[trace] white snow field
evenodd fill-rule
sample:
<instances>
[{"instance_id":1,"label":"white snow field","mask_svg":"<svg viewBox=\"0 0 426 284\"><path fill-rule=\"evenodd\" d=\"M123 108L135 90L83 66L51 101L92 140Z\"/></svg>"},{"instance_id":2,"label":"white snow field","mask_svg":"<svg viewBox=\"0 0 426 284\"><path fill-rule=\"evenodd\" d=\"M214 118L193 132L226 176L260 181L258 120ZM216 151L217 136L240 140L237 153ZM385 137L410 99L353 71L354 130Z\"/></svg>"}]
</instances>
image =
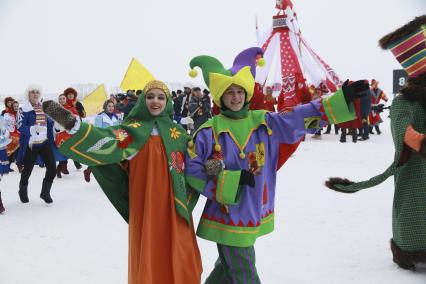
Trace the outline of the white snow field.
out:
<instances>
[{"instance_id":1,"label":"white snow field","mask_svg":"<svg viewBox=\"0 0 426 284\"><path fill-rule=\"evenodd\" d=\"M350 195L333 192L325 188L323 184L326 178L332 176L348 177L353 180L361 180L382 172L393 160L393 149L388 118L382 125L383 135L375 135L368 141L354 144L349 141L345 144L339 143L336 134L324 135L322 140L314 140L309 135L307 139L279 173L276 198L276 230L271 234L256 241L257 266L262 283L273 284L415 284L426 283L426 267L419 267L415 273L401 270L393 263L389 245L391 234L391 220L393 189L392 178L376 188ZM0 284L98 284L127 283L127 226L106 198L94 180L88 184L83 179L83 171L76 171L71 163L71 175L55 180L52 192L54 203L48 207L39 197L43 170L35 168L29 187L30 203L21 204L17 194L19 177L16 172L4 177L0 184L6 212L0 216ZM217 257L216 244L198 239L204 266L203 280L207 277ZM197 223L205 201L202 197L193 216Z\"/></svg>"}]
</instances>

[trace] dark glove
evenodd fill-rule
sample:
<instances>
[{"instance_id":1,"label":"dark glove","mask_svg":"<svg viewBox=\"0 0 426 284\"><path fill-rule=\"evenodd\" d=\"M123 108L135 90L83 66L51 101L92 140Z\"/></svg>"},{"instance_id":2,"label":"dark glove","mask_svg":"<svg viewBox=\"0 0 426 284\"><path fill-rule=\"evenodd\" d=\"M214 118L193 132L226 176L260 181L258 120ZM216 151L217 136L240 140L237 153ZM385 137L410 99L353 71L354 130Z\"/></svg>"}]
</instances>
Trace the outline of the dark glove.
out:
<instances>
[{"instance_id":1,"label":"dark glove","mask_svg":"<svg viewBox=\"0 0 426 284\"><path fill-rule=\"evenodd\" d=\"M249 171L245 170L241 170L241 174L239 184L242 185L247 185L251 187L254 187L255 185L255 177L253 173Z\"/></svg>"},{"instance_id":2,"label":"dark glove","mask_svg":"<svg viewBox=\"0 0 426 284\"><path fill-rule=\"evenodd\" d=\"M426 138L424 138L422 142L421 148L420 149L420 153L423 157L424 158L426 159Z\"/></svg>"},{"instance_id":3,"label":"dark glove","mask_svg":"<svg viewBox=\"0 0 426 284\"><path fill-rule=\"evenodd\" d=\"M373 110L379 113L383 112L384 108L384 104L380 104L378 105L372 106L372 110Z\"/></svg>"},{"instance_id":4,"label":"dark glove","mask_svg":"<svg viewBox=\"0 0 426 284\"><path fill-rule=\"evenodd\" d=\"M43 112L51 118L56 122L67 130L71 130L74 126L76 122L76 119L74 115L69 111L65 109L58 103L54 101L50 100L46 101L44 101L42 105Z\"/></svg>"},{"instance_id":5,"label":"dark glove","mask_svg":"<svg viewBox=\"0 0 426 284\"><path fill-rule=\"evenodd\" d=\"M345 98L347 104L351 103L354 100L361 97L365 96L367 91L369 91L369 84L367 80L360 80L353 82L349 83L349 79L343 83L342 88Z\"/></svg>"},{"instance_id":6,"label":"dark glove","mask_svg":"<svg viewBox=\"0 0 426 284\"><path fill-rule=\"evenodd\" d=\"M205 168L207 176L212 177L218 176L220 172L221 172L223 168L223 164L221 160L215 159L210 159L205 162Z\"/></svg>"}]
</instances>

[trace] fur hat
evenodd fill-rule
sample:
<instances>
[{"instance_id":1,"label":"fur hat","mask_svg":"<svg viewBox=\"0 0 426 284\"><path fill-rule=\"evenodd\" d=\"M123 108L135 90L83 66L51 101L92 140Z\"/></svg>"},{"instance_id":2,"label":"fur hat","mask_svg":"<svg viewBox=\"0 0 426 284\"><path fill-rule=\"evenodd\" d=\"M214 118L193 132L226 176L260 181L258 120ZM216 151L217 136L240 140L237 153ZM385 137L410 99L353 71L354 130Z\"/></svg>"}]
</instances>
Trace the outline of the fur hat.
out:
<instances>
[{"instance_id":1,"label":"fur hat","mask_svg":"<svg viewBox=\"0 0 426 284\"><path fill-rule=\"evenodd\" d=\"M40 86L36 84L30 84L27 88L25 92L26 97L28 98L28 94L29 95L31 91L38 91L42 96L42 90L41 86Z\"/></svg>"},{"instance_id":2,"label":"fur hat","mask_svg":"<svg viewBox=\"0 0 426 284\"><path fill-rule=\"evenodd\" d=\"M67 96L68 94L72 93L74 96L76 98L78 94L76 90L74 88L70 87L66 89L65 89L63 93Z\"/></svg>"},{"instance_id":3,"label":"fur hat","mask_svg":"<svg viewBox=\"0 0 426 284\"><path fill-rule=\"evenodd\" d=\"M410 78L418 77L426 72L426 15L422 15L396 30L380 39L379 44L382 48L386 50L390 49L396 58L407 72Z\"/></svg>"}]
</instances>

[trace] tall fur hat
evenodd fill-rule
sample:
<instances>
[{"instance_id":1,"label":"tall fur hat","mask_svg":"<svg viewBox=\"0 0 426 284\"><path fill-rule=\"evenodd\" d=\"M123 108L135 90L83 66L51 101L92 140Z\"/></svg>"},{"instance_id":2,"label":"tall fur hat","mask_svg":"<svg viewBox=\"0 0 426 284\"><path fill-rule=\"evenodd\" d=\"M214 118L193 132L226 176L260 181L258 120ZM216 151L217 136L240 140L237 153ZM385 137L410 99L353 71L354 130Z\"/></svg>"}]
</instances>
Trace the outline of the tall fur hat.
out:
<instances>
[{"instance_id":1,"label":"tall fur hat","mask_svg":"<svg viewBox=\"0 0 426 284\"><path fill-rule=\"evenodd\" d=\"M396 58L407 72L410 78L414 78L426 73L426 15L423 15L416 18L410 22L391 33L385 36L379 40L379 45L386 50L390 49Z\"/></svg>"}]
</instances>

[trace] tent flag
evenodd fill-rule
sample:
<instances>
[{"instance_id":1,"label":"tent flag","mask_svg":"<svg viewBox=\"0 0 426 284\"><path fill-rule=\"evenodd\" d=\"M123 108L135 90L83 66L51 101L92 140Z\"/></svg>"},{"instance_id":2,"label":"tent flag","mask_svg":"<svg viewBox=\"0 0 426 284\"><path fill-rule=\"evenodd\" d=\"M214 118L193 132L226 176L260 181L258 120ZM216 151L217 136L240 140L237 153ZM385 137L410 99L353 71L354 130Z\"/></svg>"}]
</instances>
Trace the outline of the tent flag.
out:
<instances>
[{"instance_id":1,"label":"tent flag","mask_svg":"<svg viewBox=\"0 0 426 284\"><path fill-rule=\"evenodd\" d=\"M95 115L103 111L103 105L107 98L107 95L104 84L99 85L94 91L89 94L83 99L82 103L85 109L87 117L88 116Z\"/></svg>"},{"instance_id":2,"label":"tent flag","mask_svg":"<svg viewBox=\"0 0 426 284\"><path fill-rule=\"evenodd\" d=\"M154 76L139 62L134 58L132 58L126 73L120 85L121 91L134 90L142 90L149 81L154 80Z\"/></svg>"}]
</instances>

